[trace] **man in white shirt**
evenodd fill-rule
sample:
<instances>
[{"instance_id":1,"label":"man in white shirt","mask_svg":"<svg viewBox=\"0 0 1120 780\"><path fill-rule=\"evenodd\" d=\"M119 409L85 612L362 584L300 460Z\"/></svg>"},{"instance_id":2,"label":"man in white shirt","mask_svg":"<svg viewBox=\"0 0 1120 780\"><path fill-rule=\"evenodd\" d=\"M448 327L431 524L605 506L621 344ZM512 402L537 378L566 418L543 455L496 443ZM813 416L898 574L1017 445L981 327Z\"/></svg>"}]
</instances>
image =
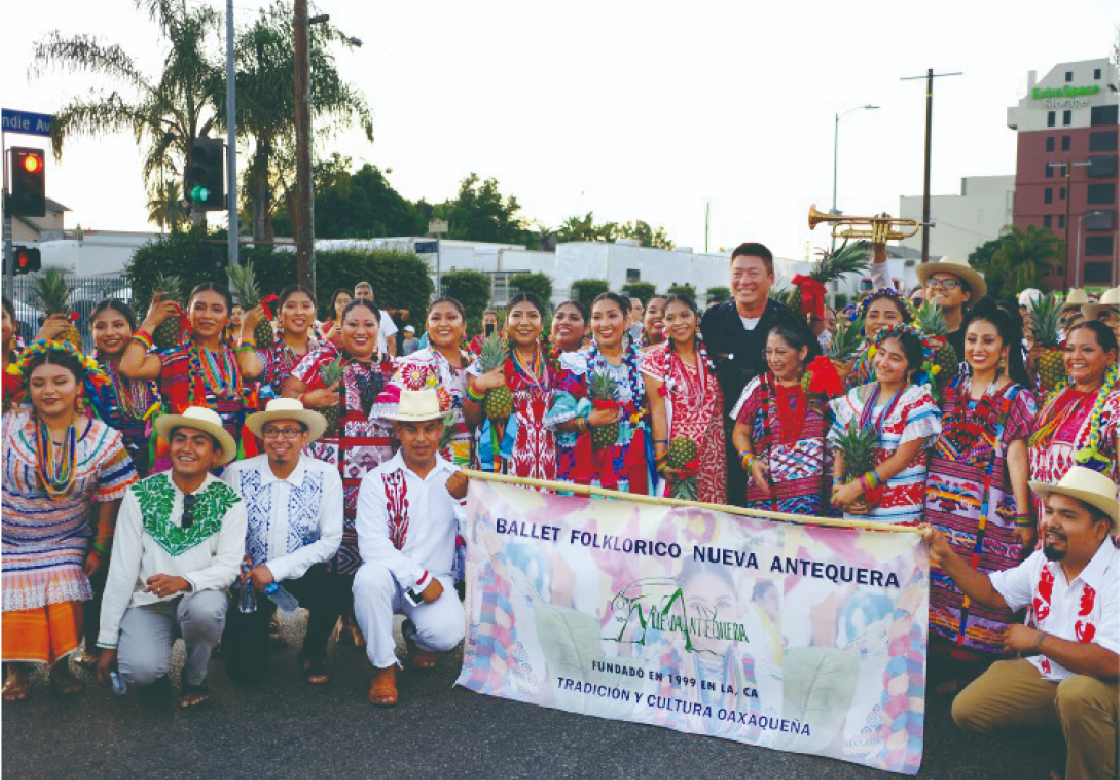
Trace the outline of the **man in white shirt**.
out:
<instances>
[{"instance_id":1,"label":"man in white shirt","mask_svg":"<svg viewBox=\"0 0 1120 780\"><path fill-rule=\"evenodd\" d=\"M931 557L964 593L980 605L995 609L1016 611L1029 606L1029 625L1012 625L1003 639L1006 649L1024 657L998 661L954 699L951 713L958 726L986 733L1006 729L1041 729L1060 725L1068 748L1064 780L1102 780L1116 777L1120 666L1120 553L1109 534L1116 531L1118 513L1117 486L1108 477L1076 465L1055 486L1032 481L1029 486L1045 500L1047 522L1043 550L1035 552L1016 568L988 575L975 571L951 549L941 531L927 529Z\"/></svg>"},{"instance_id":2,"label":"man in white shirt","mask_svg":"<svg viewBox=\"0 0 1120 780\"><path fill-rule=\"evenodd\" d=\"M266 588L275 585L288 591L310 612L302 650L297 657L304 679L315 685L330 681L323 664L331 631L341 613L346 596L343 581L329 572L327 563L337 553L342 537L343 496L341 478L336 467L302 454L305 447L323 436L327 421L319 412L305 409L298 399L281 398L268 401L265 411L250 415L244 425L263 441L264 455L231 464L222 477L245 502L248 519L246 543L247 576L257 593L257 610L245 613L235 606L230 612L223 638L223 655L230 678L237 684L257 683L267 674L269 619Z\"/></svg>"},{"instance_id":3,"label":"man in white shirt","mask_svg":"<svg viewBox=\"0 0 1120 780\"><path fill-rule=\"evenodd\" d=\"M190 407L181 415L163 415L154 422L157 433L168 442L172 471L155 474L133 485L125 496L118 517L101 613L98 674L106 684L115 665L126 684L148 685L169 675L174 641L181 634L186 646L180 703L185 709L209 700L206 679L210 657L221 636L227 608L227 588L236 576L245 546L246 514L243 502L227 485L210 474L213 468L227 464L236 456L236 442L223 428L218 413L205 407Z\"/></svg>"},{"instance_id":4,"label":"man in white shirt","mask_svg":"<svg viewBox=\"0 0 1120 780\"><path fill-rule=\"evenodd\" d=\"M391 316L384 310L379 310L378 347L379 353L384 354L396 355L396 336L398 329ZM361 282L356 285L354 293L355 298L362 298L376 303L372 286L369 282Z\"/></svg>"},{"instance_id":5,"label":"man in white shirt","mask_svg":"<svg viewBox=\"0 0 1120 780\"><path fill-rule=\"evenodd\" d=\"M369 693L370 702L387 707L397 704L396 669L398 663L393 628L394 613L408 616L402 630L412 667L430 670L435 664L435 653L449 651L461 642L465 634L465 613L454 589L451 573L457 531L459 502L466 494L467 478L437 454L445 416L434 388L417 391L402 390L398 412L383 416L392 421L402 444L396 456L365 476L359 491L356 523L363 563L354 580L355 611L367 643L367 654L375 670Z\"/></svg>"}]
</instances>

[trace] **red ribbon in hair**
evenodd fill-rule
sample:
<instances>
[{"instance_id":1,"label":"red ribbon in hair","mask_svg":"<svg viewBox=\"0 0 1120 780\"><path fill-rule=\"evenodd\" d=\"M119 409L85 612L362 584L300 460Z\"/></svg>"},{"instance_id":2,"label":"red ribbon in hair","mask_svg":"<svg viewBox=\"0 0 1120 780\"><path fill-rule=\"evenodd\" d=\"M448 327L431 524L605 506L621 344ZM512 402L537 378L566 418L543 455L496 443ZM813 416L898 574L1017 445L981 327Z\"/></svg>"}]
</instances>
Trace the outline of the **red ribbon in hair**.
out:
<instances>
[{"instance_id":1,"label":"red ribbon in hair","mask_svg":"<svg viewBox=\"0 0 1120 780\"><path fill-rule=\"evenodd\" d=\"M827 290L824 284L806 276L798 275L793 278L792 283L800 289L801 295L801 313L812 315L823 320L825 313L825 297Z\"/></svg>"}]
</instances>

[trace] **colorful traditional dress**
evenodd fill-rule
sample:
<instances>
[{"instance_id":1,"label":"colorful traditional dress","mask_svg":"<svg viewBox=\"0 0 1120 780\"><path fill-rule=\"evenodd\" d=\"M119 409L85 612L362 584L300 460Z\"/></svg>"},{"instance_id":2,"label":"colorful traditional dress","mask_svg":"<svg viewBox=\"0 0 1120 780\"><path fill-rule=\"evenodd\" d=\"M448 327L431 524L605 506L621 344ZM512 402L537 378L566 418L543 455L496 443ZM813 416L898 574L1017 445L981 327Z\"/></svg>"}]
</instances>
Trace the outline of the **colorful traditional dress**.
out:
<instances>
[{"instance_id":1,"label":"colorful traditional dress","mask_svg":"<svg viewBox=\"0 0 1120 780\"><path fill-rule=\"evenodd\" d=\"M786 387L775 382L771 373L752 379L731 412L731 417L749 428L753 452L766 461L770 470L769 499L751 476L747 486L746 506L750 508L804 515L820 515L824 509L829 479L826 458L826 438L829 428L829 409L826 398L818 393L805 393L800 386Z\"/></svg>"},{"instance_id":2,"label":"colorful traditional dress","mask_svg":"<svg viewBox=\"0 0 1120 780\"><path fill-rule=\"evenodd\" d=\"M189 344L157 353L161 362L159 388L165 413L180 414L189 406L205 406L219 413L224 428L239 445L238 458L257 455L254 437L250 434L243 437L243 428L246 415L257 408L256 394L253 387L246 387L234 350L226 346L214 351ZM170 462L159 456L151 469L153 473L170 469Z\"/></svg>"},{"instance_id":3,"label":"colorful traditional dress","mask_svg":"<svg viewBox=\"0 0 1120 780\"><path fill-rule=\"evenodd\" d=\"M282 332L274 338L271 344L264 348L257 349L256 353L264 368L258 380L259 386L259 398L268 399L280 397L285 383L295 367L305 355L309 354L320 346L319 340L308 336L304 355L299 355L285 342Z\"/></svg>"},{"instance_id":4,"label":"colorful traditional dress","mask_svg":"<svg viewBox=\"0 0 1120 780\"><path fill-rule=\"evenodd\" d=\"M1120 391L1107 380L1099 392L1086 394L1069 387L1052 393L1043 406L1029 441L1030 479L1049 483L1057 483L1073 465L1081 465L1105 474L1115 482L1120 483L1120 469L1117 458L1116 439L1120 417ZM1115 382L1116 367L1108 369ZM1036 503L1036 516L1041 518L1040 506ZM1095 450L1096 457L1088 457L1090 449Z\"/></svg>"},{"instance_id":5,"label":"colorful traditional dress","mask_svg":"<svg viewBox=\"0 0 1120 780\"><path fill-rule=\"evenodd\" d=\"M559 375L556 367L547 360L543 349L538 349L531 365L521 361L512 347L504 368L507 384L513 396L514 411L502 430L495 432L491 421L487 419L479 426L477 445L478 459L483 470L500 472L523 477L550 480L556 479L557 471L556 465L557 449L553 427L556 423L545 418L553 407L555 396L555 383ZM481 374L480 362L476 358L467 370L468 375L477 376ZM499 452L494 452L494 441L499 442Z\"/></svg>"},{"instance_id":6,"label":"colorful traditional dress","mask_svg":"<svg viewBox=\"0 0 1120 780\"><path fill-rule=\"evenodd\" d=\"M98 420L76 420L72 441L73 455L69 459L71 480L56 494L46 486L38 460L40 428L32 416L20 412L3 415L3 549L3 660L49 663L75 650L80 637L81 602L92 598L89 579L81 570L93 532L91 517L96 518L95 504L121 499L138 476L118 432ZM112 528L100 528L95 545L107 551L111 546Z\"/></svg>"},{"instance_id":7,"label":"colorful traditional dress","mask_svg":"<svg viewBox=\"0 0 1120 780\"><path fill-rule=\"evenodd\" d=\"M460 350L461 368L454 368L442 353L434 349L422 349L396 361L396 370L387 392L390 403L399 403L399 391L403 389L414 391L435 387L439 395L442 409L451 411L450 432L440 450L440 456L457 467L470 467L472 460L473 436L464 416L464 399L466 394L467 368L473 360L469 354ZM384 402L379 398L378 405Z\"/></svg>"},{"instance_id":8,"label":"colorful traditional dress","mask_svg":"<svg viewBox=\"0 0 1120 780\"><path fill-rule=\"evenodd\" d=\"M562 443L559 454L558 474L563 479L619 491L653 495L657 488L656 474L651 470L654 460L645 412L646 406L644 383L641 377L642 357L632 344L627 349L620 364L610 363L595 347L576 353L564 353L559 356L561 375L558 380L555 406L549 417L549 424L554 426L589 414L593 406L589 394L589 376L594 373L607 373L616 388L616 400L624 412L616 442L602 450L594 450L589 432L579 435L571 446Z\"/></svg>"},{"instance_id":9,"label":"colorful traditional dress","mask_svg":"<svg viewBox=\"0 0 1120 780\"><path fill-rule=\"evenodd\" d=\"M879 398L878 384L850 390L846 395L831 402L833 422L828 435L828 443L833 447L850 423L874 426L879 433L879 446L875 448L874 467L891 458L901 445L914 440L923 440L923 446L903 469L881 486L881 495L867 515L844 514L848 519L859 520L869 519L892 524L915 526L921 521L927 470L925 449L933 445L941 433L940 411L927 386L908 386L891 398Z\"/></svg>"},{"instance_id":10,"label":"colorful traditional dress","mask_svg":"<svg viewBox=\"0 0 1120 780\"><path fill-rule=\"evenodd\" d=\"M868 345L866 343L849 367L849 372L845 379L845 387L849 389L859 387L870 382L875 381L875 376L869 353Z\"/></svg>"},{"instance_id":11,"label":"colorful traditional dress","mask_svg":"<svg viewBox=\"0 0 1120 780\"><path fill-rule=\"evenodd\" d=\"M110 384L90 396L91 407L98 418L120 433L125 447L140 476L146 476L150 469L153 454L150 447L153 418L159 413L160 399L158 388L155 382L144 380L132 380L120 374L110 361L98 359L100 366L110 378Z\"/></svg>"},{"instance_id":12,"label":"colorful traditional dress","mask_svg":"<svg viewBox=\"0 0 1120 780\"><path fill-rule=\"evenodd\" d=\"M375 414L371 417L377 397L390 381L395 369L393 359L386 355L374 355L369 363L350 359L343 352L343 376L341 382L345 411L337 429L307 447L307 454L337 467L343 482L343 539L337 556L331 565L332 571L345 575L354 575L361 564L355 522L358 494L362 478L372 469L391 458L398 444L392 435L391 429ZM322 387L319 372L338 355L338 351L330 342L304 357L292 371L292 376L310 388Z\"/></svg>"},{"instance_id":13,"label":"colorful traditional dress","mask_svg":"<svg viewBox=\"0 0 1120 780\"><path fill-rule=\"evenodd\" d=\"M697 501L724 505L727 501L726 486L727 472L725 434L721 417L723 409L722 391L703 353L697 352L696 366L685 362L670 344L664 343L645 350L641 370L662 383L662 397L666 413L668 441L684 436L696 442L699 470L697 477ZM669 482L664 479L663 487Z\"/></svg>"},{"instance_id":14,"label":"colorful traditional dress","mask_svg":"<svg viewBox=\"0 0 1120 780\"><path fill-rule=\"evenodd\" d=\"M945 533L952 547L980 572L989 573L1013 568L1021 562L1020 545L1014 531L1017 505L1007 461L1007 452L1012 442L1029 437L1037 409L1030 392L1014 382L997 391L993 382L979 401L971 398L971 376L961 375L948 384L942 403L942 433L934 448L926 481L925 520ZM953 645L950 653L965 660L974 659L980 652L1003 654L1003 631L1016 620L1010 611L988 609L965 598L941 569L931 565L930 623L934 631Z\"/></svg>"}]
</instances>

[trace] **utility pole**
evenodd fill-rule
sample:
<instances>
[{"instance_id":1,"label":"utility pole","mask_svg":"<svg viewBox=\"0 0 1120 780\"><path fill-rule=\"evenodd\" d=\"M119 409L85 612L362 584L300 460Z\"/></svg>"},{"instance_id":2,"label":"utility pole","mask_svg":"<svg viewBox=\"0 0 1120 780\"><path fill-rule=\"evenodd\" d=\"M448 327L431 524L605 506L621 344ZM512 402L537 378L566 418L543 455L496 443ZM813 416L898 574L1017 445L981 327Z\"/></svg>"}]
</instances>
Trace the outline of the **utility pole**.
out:
<instances>
[{"instance_id":1,"label":"utility pole","mask_svg":"<svg viewBox=\"0 0 1120 780\"><path fill-rule=\"evenodd\" d=\"M310 127L310 77L309 54L309 28L307 0L294 0L295 118L296 142L296 202L295 237L298 283L310 289L314 300L315 292L314 231L314 214Z\"/></svg>"},{"instance_id":2,"label":"utility pole","mask_svg":"<svg viewBox=\"0 0 1120 780\"><path fill-rule=\"evenodd\" d=\"M904 77L900 80L926 79L926 99L925 132L923 197L921 263L930 262L931 191L932 114L933 106L933 90L934 78L949 76L962 75L961 72L956 72L935 74L931 67L924 76Z\"/></svg>"},{"instance_id":3,"label":"utility pole","mask_svg":"<svg viewBox=\"0 0 1120 780\"><path fill-rule=\"evenodd\" d=\"M226 0L226 74L227 82L226 91L227 125L227 177L228 261L230 265L238 265L238 238L239 230L237 204L236 149L236 122L234 44L233 0Z\"/></svg>"}]
</instances>

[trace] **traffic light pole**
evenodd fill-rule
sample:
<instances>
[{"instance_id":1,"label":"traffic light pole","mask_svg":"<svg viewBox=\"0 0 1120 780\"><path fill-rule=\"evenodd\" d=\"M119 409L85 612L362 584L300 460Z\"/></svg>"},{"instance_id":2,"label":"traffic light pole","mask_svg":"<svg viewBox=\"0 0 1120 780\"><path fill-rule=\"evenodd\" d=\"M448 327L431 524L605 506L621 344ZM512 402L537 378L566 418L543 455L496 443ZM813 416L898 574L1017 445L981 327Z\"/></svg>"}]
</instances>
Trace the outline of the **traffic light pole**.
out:
<instances>
[{"instance_id":1,"label":"traffic light pole","mask_svg":"<svg viewBox=\"0 0 1120 780\"><path fill-rule=\"evenodd\" d=\"M6 170L8 157L6 150L6 134L0 131L0 156L3 160L0 164L5 167L2 192L3 196L3 262L4 290L6 294L13 298L14 270L14 260L12 220L7 199L8 188L7 183L10 171Z\"/></svg>"},{"instance_id":2,"label":"traffic light pole","mask_svg":"<svg viewBox=\"0 0 1120 780\"><path fill-rule=\"evenodd\" d=\"M236 135L234 45L233 0L226 0L226 56L227 150L227 168L228 258L229 265L238 265L239 232L237 202L236 149Z\"/></svg>"}]
</instances>

